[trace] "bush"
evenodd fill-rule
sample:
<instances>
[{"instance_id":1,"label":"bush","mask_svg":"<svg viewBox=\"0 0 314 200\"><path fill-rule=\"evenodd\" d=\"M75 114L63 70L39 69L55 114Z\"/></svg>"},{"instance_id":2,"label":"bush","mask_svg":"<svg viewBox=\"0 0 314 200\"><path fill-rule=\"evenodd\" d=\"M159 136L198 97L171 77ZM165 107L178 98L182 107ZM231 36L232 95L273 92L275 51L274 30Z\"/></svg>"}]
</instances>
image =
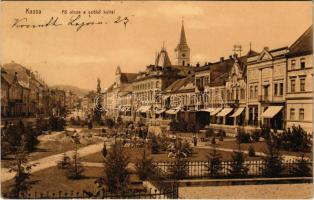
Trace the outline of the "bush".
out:
<instances>
[{"instance_id":1,"label":"bush","mask_svg":"<svg viewBox=\"0 0 314 200\"><path fill-rule=\"evenodd\" d=\"M244 131L243 129L239 129L237 133L236 138L237 142L241 144L242 143L250 143L250 134L245 132Z\"/></svg>"},{"instance_id":2,"label":"bush","mask_svg":"<svg viewBox=\"0 0 314 200\"><path fill-rule=\"evenodd\" d=\"M218 137L226 137L226 132L224 130L220 129L219 130L217 134Z\"/></svg>"},{"instance_id":3,"label":"bush","mask_svg":"<svg viewBox=\"0 0 314 200\"><path fill-rule=\"evenodd\" d=\"M241 151L239 146L239 150L234 152L232 156L232 160L231 165L229 171L229 175L233 178L239 178L246 177L248 174L248 167L244 164L245 160L244 159L244 155L242 151Z\"/></svg>"},{"instance_id":4,"label":"bush","mask_svg":"<svg viewBox=\"0 0 314 200\"><path fill-rule=\"evenodd\" d=\"M63 120L65 119L61 117L51 116L49 119L49 126L51 131L63 131L66 124L65 120Z\"/></svg>"},{"instance_id":5,"label":"bush","mask_svg":"<svg viewBox=\"0 0 314 200\"><path fill-rule=\"evenodd\" d=\"M255 157L256 155L255 150L253 145L250 145L248 149L248 155L251 157Z\"/></svg>"},{"instance_id":6,"label":"bush","mask_svg":"<svg viewBox=\"0 0 314 200\"><path fill-rule=\"evenodd\" d=\"M70 166L71 160L72 159L68 156L67 156L65 152L64 153L61 161L59 161L57 165L59 169L66 169Z\"/></svg>"},{"instance_id":7,"label":"bush","mask_svg":"<svg viewBox=\"0 0 314 200\"><path fill-rule=\"evenodd\" d=\"M106 127L107 126L109 128L113 128L115 125L115 121L114 120L110 118L106 118L104 123Z\"/></svg>"},{"instance_id":8,"label":"bush","mask_svg":"<svg viewBox=\"0 0 314 200\"><path fill-rule=\"evenodd\" d=\"M281 149L288 151L310 151L311 149L311 142L306 132L306 131L299 126L292 126L291 130L290 128L282 134L278 135L279 144Z\"/></svg>"},{"instance_id":9,"label":"bush","mask_svg":"<svg viewBox=\"0 0 314 200\"><path fill-rule=\"evenodd\" d=\"M312 175L312 170L311 165L312 165L311 161L307 161L304 157L304 153L299 160L298 158L296 161L296 166L293 166L290 172L293 176L298 177L311 177Z\"/></svg>"},{"instance_id":10,"label":"bush","mask_svg":"<svg viewBox=\"0 0 314 200\"><path fill-rule=\"evenodd\" d=\"M180 179L185 178L188 174L188 160L185 158L180 157L182 156L178 156L174 158L176 159L175 160L172 165L171 164L169 168L170 176L171 178L179 180L177 179Z\"/></svg>"},{"instance_id":11,"label":"bush","mask_svg":"<svg viewBox=\"0 0 314 200\"><path fill-rule=\"evenodd\" d=\"M144 147L142 155L142 158L138 160L136 164L137 170L141 179L141 180L145 180L148 176L154 173L154 170L155 166L153 165L153 161L151 157L148 154L147 156L146 148Z\"/></svg>"},{"instance_id":12,"label":"bush","mask_svg":"<svg viewBox=\"0 0 314 200\"><path fill-rule=\"evenodd\" d=\"M159 153L160 145L158 143L157 138L154 134L151 139L151 150L152 154L156 154Z\"/></svg>"},{"instance_id":13,"label":"bush","mask_svg":"<svg viewBox=\"0 0 314 200\"><path fill-rule=\"evenodd\" d=\"M211 177L216 177L221 169L222 169L221 162L222 157L220 153L217 152L216 148L215 148L206 156L208 163L208 165L206 167L208 172L208 176Z\"/></svg>"},{"instance_id":14,"label":"bush","mask_svg":"<svg viewBox=\"0 0 314 200\"><path fill-rule=\"evenodd\" d=\"M256 130L252 133L251 137L254 142L259 142L261 135L260 131Z\"/></svg>"}]
</instances>

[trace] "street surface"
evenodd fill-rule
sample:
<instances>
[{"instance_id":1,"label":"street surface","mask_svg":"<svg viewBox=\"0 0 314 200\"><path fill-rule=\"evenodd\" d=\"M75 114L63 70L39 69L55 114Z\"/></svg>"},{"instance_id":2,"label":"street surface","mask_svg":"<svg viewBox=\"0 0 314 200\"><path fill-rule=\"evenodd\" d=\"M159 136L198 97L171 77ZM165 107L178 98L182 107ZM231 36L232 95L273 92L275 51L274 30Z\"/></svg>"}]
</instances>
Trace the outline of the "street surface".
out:
<instances>
[{"instance_id":1,"label":"street surface","mask_svg":"<svg viewBox=\"0 0 314 200\"><path fill-rule=\"evenodd\" d=\"M195 187L179 187L179 197L187 199L249 199L311 199L313 195L313 184L304 183L302 184L276 184L254 185L228 186L217 186Z\"/></svg>"}]
</instances>

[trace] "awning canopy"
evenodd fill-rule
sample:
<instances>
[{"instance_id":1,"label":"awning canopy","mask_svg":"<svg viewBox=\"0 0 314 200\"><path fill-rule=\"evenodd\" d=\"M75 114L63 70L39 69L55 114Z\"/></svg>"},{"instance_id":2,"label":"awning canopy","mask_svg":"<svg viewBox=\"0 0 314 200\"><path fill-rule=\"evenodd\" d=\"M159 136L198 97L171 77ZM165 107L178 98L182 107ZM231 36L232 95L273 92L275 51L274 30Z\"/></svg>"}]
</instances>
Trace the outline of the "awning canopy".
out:
<instances>
[{"instance_id":1,"label":"awning canopy","mask_svg":"<svg viewBox=\"0 0 314 200\"><path fill-rule=\"evenodd\" d=\"M211 112L210 111L210 116L214 116L223 109L221 108L216 108L216 109Z\"/></svg>"},{"instance_id":2,"label":"awning canopy","mask_svg":"<svg viewBox=\"0 0 314 200\"><path fill-rule=\"evenodd\" d=\"M270 106L266 109L267 110L263 112L262 117L267 118L272 118L284 107L282 106Z\"/></svg>"},{"instance_id":3,"label":"awning canopy","mask_svg":"<svg viewBox=\"0 0 314 200\"><path fill-rule=\"evenodd\" d=\"M217 117L223 117L227 115L231 112L232 112L233 108L225 108L217 114Z\"/></svg>"},{"instance_id":4,"label":"awning canopy","mask_svg":"<svg viewBox=\"0 0 314 200\"><path fill-rule=\"evenodd\" d=\"M200 111L212 113L215 109L216 108L208 108L204 109L201 109Z\"/></svg>"},{"instance_id":5,"label":"awning canopy","mask_svg":"<svg viewBox=\"0 0 314 200\"><path fill-rule=\"evenodd\" d=\"M120 108L120 112L121 110L122 112L125 111L126 107L125 108L124 106Z\"/></svg>"},{"instance_id":6,"label":"awning canopy","mask_svg":"<svg viewBox=\"0 0 314 200\"><path fill-rule=\"evenodd\" d=\"M156 109L155 114L161 114L167 110L165 109L159 109L161 110L157 110Z\"/></svg>"},{"instance_id":7,"label":"awning canopy","mask_svg":"<svg viewBox=\"0 0 314 200\"><path fill-rule=\"evenodd\" d=\"M244 110L244 109L246 109L241 107L237 109L230 117L236 117L240 115Z\"/></svg>"},{"instance_id":8,"label":"awning canopy","mask_svg":"<svg viewBox=\"0 0 314 200\"><path fill-rule=\"evenodd\" d=\"M131 109L131 107L130 106L126 106L124 110L125 111L130 111Z\"/></svg>"},{"instance_id":9,"label":"awning canopy","mask_svg":"<svg viewBox=\"0 0 314 200\"><path fill-rule=\"evenodd\" d=\"M151 106L142 106L138 108L137 111L137 112L144 113L150 110Z\"/></svg>"},{"instance_id":10,"label":"awning canopy","mask_svg":"<svg viewBox=\"0 0 314 200\"><path fill-rule=\"evenodd\" d=\"M177 114L180 110L182 108L178 107L175 107L177 108L173 108L166 111L167 114L173 115Z\"/></svg>"}]
</instances>

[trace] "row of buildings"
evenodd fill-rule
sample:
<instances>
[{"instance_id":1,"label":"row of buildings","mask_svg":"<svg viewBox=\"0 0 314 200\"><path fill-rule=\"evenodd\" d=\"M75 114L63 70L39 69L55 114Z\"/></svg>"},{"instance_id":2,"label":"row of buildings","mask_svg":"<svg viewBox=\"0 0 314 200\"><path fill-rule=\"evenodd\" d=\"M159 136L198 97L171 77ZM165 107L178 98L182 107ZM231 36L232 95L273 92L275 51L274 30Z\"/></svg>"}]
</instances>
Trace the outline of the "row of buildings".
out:
<instances>
[{"instance_id":1,"label":"row of buildings","mask_svg":"<svg viewBox=\"0 0 314 200\"><path fill-rule=\"evenodd\" d=\"M12 62L1 66L1 115L2 121L8 119L8 120L16 118L29 118L46 117L52 115L58 115L65 114L67 108L73 108L75 96L72 92L54 88L50 88L37 73L23 66L12 61Z\"/></svg>"},{"instance_id":2,"label":"row of buildings","mask_svg":"<svg viewBox=\"0 0 314 200\"><path fill-rule=\"evenodd\" d=\"M258 127L265 125L271 128L282 130L293 125L301 125L307 132L312 132L312 98L313 92L312 87L313 73L312 56L313 50L312 43L313 39L312 26L305 31L294 43L289 46L273 49L266 47L259 52L251 50L244 55L238 55L234 53L227 58L221 57L218 62L209 62L202 66L198 64L194 66L190 65L190 49L187 42L183 23L182 25L179 43L175 49L176 55L176 63L172 63L164 46L156 56L155 63L146 67L145 71L134 73L124 73L118 65L115 73L116 81L105 91L104 105L107 115L115 117L121 116L128 119L144 118L152 121L175 118L184 120L190 123L195 122L202 127L209 126L233 130L235 126Z\"/></svg>"}]
</instances>

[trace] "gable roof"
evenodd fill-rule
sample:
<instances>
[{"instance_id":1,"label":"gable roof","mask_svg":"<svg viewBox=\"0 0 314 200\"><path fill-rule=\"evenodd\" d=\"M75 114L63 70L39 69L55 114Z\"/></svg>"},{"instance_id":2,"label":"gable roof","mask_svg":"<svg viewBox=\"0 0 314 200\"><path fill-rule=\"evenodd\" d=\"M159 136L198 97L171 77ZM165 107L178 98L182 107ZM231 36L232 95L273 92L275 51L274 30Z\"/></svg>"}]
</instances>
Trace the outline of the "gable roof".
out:
<instances>
[{"instance_id":1,"label":"gable roof","mask_svg":"<svg viewBox=\"0 0 314 200\"><path fill-rule=\"evenodd\" d=\"M290 52L288 53L288 57L305 55L308 54L312 54L313 52L313 25L311 25L289 48Z\"/></svg>"},{"instance_id":2,"label":"gable roof","mask_svg":"<svg viewBox=\"0 0 314 200\"><path fill-rule=\"evenodd\" d=\"M121 81L121 83L129 83L133 82L136 78L137 77L137 73L121 73L120 79Z\"/></svg>"},{"instance_id":3,"label":"gable roof","mask_svg":"<svg viewBox=\"0 0 314 200\"><path fill-rule=\"evenodd\" d=\"M194 77L195 76L191 75L190 76L183 78L177 80L167 87L163 92L164 93L171 93L179 91L181 88L188 87L186 86L190 83L193 83L194 81ZM188 89L193 89L191 88L185 88Z\"/></svg>"}]
</instances>

